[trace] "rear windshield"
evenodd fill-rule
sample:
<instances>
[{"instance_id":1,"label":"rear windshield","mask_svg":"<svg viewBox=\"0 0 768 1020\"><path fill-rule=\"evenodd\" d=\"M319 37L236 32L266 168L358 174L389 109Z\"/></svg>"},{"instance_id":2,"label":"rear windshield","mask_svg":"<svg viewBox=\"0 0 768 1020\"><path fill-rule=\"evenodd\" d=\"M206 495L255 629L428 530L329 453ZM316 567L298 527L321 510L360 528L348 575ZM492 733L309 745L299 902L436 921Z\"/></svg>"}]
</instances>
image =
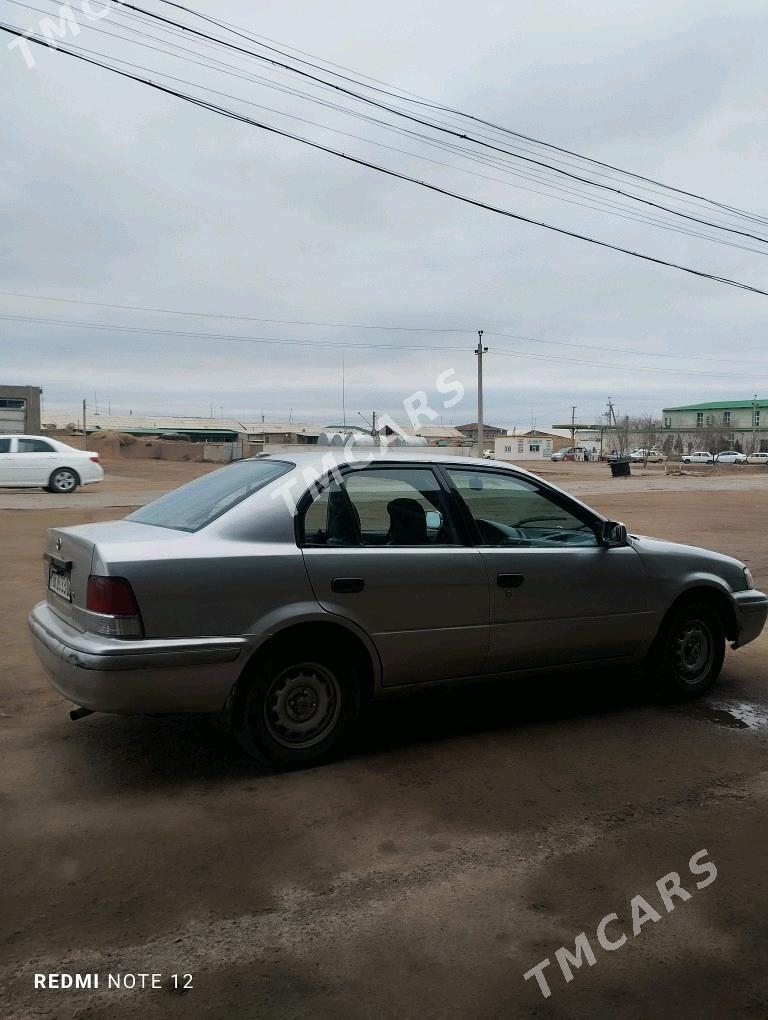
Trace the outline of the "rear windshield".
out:
<instances>
[{"instance_id":1,"label":"rear windshield","mask_svg":"<svg viewBox=\"0 0 768 1020\"><path fill-rule=\"evenodd\" d=\"M200 530L256 491L293 468L294 464L258 459L249 459L235 463L194 480L170 492L128 516L128 520L171 529L192 532Z\"/></svg>"}]
</instances>

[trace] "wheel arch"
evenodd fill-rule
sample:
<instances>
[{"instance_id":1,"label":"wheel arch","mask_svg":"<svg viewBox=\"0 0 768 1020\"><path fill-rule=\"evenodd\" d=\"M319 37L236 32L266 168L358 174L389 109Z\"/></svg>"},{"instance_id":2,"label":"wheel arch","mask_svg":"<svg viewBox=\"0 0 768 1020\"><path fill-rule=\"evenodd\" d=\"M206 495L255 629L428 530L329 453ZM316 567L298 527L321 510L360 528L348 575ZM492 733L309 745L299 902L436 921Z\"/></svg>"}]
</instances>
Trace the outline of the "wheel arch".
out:
<instances>
[{"instance_id":1,"label":"wheel arch","mask_svg":"<svg viewBox=\"0 0 768 1020\"><path fill-rule=\"evenodd\" d=\"M232 696L236 697L238 689L251 673L258 663L277 653L306 645L320 645L349 656L354 664L361 683L361 693L364 698L372 697L381 684L381 667L375 648L354 630L338 621L332 620L306 620L287 624L275 632L255 649L244 664L233 688Z\"/></svg>"},{"instance_id":2,"label":"wheel arch","mask_svg":"<svg viewBox=\"0 0 768 1020\"><path fill-rule=\"evenodd\" d=\"M682 607L688 604L702 604L713 610L721 621L726 638L730 641L736 640L738 633L738 626L734 608L726 592L721 588L712 584L698 583L688 588L679 594L669 607L662 620L654 640L654 646L661 639L672 616Z\"/></svg>"}]
</instances>

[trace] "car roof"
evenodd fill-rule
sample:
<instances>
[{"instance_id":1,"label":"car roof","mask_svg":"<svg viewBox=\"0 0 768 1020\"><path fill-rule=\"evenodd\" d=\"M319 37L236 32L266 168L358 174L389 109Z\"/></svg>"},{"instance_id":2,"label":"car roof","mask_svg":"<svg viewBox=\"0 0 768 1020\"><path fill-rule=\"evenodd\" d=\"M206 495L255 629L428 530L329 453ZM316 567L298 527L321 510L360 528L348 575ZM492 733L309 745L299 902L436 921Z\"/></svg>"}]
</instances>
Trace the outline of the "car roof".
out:
<instances>
[{"instance_id":1,"label":"car roof","mask_svg":"<svg viewBox=\"0 0 768 1020\"><path fill-rule=\"evenodd\" d=\"M497 467L527 475L534 474L525 468L508 462L473 456L442 455L433 452L433 448L416 447L412 448L393 448L363 447L358 450L350 450L328 447L314 447L311 451L298 450L289 454L284 453L261 455L260 459L293 464L300 468L310 468L322 473L335 466L341 467L370 463L378 465L389 463L430 464L457 467L471 467L478 468Z\"/></svg>"}]
</instances>

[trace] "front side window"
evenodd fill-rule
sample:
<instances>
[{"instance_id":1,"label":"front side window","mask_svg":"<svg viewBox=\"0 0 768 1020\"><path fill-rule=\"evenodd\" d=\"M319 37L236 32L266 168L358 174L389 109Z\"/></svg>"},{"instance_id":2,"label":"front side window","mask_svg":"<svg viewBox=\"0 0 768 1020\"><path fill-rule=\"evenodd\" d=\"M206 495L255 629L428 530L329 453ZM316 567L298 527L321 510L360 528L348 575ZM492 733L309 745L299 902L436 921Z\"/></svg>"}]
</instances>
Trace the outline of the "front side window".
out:
<instances>
[{"instance_id":1,"label":"front side window","mask_svg":"<svg viewBox=\"0 0 768 1020\"><path fill-rule=\"evenodd\" d=\"M0 438L0 453L10 453L10 438Z\"/></svg>"},{"instance_id":2,"label":"front side window","mask_svg":"<svg viewBox=\"0 0 768 1020\"><path fill-rule=\"evenodd\" d=\"M582 516L565 508L548 493L527 480L493 472L459 468L449 469L448 474L459 491L476 523L483 545L498 546L539 547L598 546L598 540L587 512Z\"/></svg>"},{"instance_id":3,"label":"front side window","mask_svg":"<svg viewBox=\"0 0 768 1020\"><path fill-rule=\"evenodd\" d=\"M17 441L17 453L49 453L54 452L53 447L48 443L42 440L29 438L19 438Z\"/></svg>"},{"instance_id":4,"label":"front side window","mask_svg":"<svg viewBox=\"0 0 768 1020\"><path fill-rule=\"evenodd\" d=\"M303 544L309 546L427 546L460 544L448 503L447 497L431 468L403 467L399 468L367 468L347 473L340 481L330 482L306 509L303 520Z\"/></svg>"}]
</instances>

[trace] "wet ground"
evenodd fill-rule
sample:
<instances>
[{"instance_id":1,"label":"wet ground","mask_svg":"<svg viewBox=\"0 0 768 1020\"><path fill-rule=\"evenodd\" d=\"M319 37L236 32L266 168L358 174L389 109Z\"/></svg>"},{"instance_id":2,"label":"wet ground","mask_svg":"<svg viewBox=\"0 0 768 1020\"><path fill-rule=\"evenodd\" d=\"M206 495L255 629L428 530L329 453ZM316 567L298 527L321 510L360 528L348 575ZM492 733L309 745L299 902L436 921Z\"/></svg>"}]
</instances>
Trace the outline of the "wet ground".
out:
<instances>
[{"instance_id":1,"label":"wet ground","mask_svg":"<svg viewBox=\"0 0 768 1020\"><path fill-rule=\"evenodd\" d=\"M70 723L66 705L46 687L31 652L23 619L43 588L40 555L45 526L115 516L114 510L82 506L0 512L7 583L0 588L0 622L4 661L0 684L3 915L0 987L4 1017L130 1018L505 1017L763 1017L768 1015L768 980L763 962L768 900L768 637L727 656L722 681L705 701L685 706L655 704L633 675L611 673L541 678L412 696L377 706L348 758L326 768L286 775L259 774L205 719L101 717ZM749 561L759 586L768 587L768 478L758 477L751 492L713 478L707 491L661 490L639 484L604 488L605 474L573 475L594 465L565 465L557 480L633 530L717 548ZM98 991L34 990L34 973L99 973ZM583 931L595 954L566 981L554 953ZM106 989L107 974L161 973L157 991ZM674 870L689 897L667 912L655 882ZM132 464L126 484L146 493L160 488L154 469ZM700 889L688 862L705 848L718 877ZM522 975L545 959L550 998ZM615 912L606 934L625 943L609 952L596 938L600 920ZM650 911L633 936L632 899L642 894ZM193 989L174 989L171 975L191 973Z\"/></svg>"}]
</instances>

